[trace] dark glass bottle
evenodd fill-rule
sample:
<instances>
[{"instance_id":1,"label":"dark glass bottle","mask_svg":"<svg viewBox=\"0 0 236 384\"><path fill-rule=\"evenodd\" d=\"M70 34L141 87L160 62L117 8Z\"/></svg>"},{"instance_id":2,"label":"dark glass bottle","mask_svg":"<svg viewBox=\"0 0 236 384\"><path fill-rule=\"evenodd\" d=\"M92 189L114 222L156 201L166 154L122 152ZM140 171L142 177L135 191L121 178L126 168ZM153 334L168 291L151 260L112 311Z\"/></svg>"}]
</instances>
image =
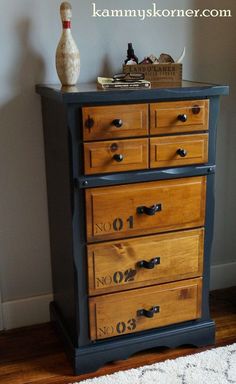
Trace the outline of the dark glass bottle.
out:
<instances>
[{"instance_id":1,"label":"dark glass bottle","mask_svg":"<svg viewBox=\"0 0 236 384\"><path fill-rule=\"evenodd\" d=\"M126 63L132 60L138 64L138 57L135 55L134 50L132 44L133 43L128 43L127 58L125 61L125 64L128 64Z\"/></svg>"}]
</instances>

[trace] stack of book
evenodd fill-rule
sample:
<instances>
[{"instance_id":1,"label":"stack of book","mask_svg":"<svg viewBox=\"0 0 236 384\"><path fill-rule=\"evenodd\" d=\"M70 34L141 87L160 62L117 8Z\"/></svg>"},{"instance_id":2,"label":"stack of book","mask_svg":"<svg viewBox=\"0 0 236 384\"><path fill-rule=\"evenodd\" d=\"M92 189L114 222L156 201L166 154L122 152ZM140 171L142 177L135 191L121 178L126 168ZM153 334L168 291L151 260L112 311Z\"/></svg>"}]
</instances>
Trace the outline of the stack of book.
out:
<instances>
[{"instance_id":1,"label":"stack of book","mask_svg":"<svg viewBox=\"0 0 236 384\"><path fill-rule=\"evenodd\" d=\"M97 80L97 88L100 89L125 89L150 88L151 86L151 82L146 80L128 81L118 81L111 78L98 77Z\"/></svg>"}]
</instances>

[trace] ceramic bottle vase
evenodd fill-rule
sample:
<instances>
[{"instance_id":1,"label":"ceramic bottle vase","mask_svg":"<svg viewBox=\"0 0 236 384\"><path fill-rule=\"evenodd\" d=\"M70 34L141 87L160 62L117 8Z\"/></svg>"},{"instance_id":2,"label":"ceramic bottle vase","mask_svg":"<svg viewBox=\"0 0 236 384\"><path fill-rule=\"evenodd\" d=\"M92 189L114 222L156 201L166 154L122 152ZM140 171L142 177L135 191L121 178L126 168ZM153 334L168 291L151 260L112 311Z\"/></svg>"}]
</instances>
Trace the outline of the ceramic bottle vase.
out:
<instances>
[{"instance_id":1,"label":"ceramic bottle vase","mask_svg":"<svg viewBox=\"0 0 236 384\"><path fill-rule=\"evenodd\" d=\"M63 30L61 38L57 47L56 54L56 67L58 76L63 86L71 86L75 85L79 77L80 69L80 56L79 51L71 33L71 27L72 9L71 4L67 2L63 2L60 7L60 12L62 23Z\"/></svg>"}]
</instances>

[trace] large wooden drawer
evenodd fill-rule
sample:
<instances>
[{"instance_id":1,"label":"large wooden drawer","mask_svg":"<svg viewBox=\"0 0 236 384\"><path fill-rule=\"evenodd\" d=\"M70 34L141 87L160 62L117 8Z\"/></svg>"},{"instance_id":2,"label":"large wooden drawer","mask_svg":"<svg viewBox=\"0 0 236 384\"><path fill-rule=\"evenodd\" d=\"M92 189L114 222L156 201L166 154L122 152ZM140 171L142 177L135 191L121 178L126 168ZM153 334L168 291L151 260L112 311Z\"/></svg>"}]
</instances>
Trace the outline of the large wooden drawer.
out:
<instances>
[{"instance_id":1,"label":"large wooden drawer","mask_svg":"<svg viewBox=\"0 0 236 384\"><path fill-rule=\"evenodd\" d=\"M209 100L196 100L192 101L186 100L187 101L169 102L165 102L155 103L150 105L150 131L151 135L176 133L208 130L209 110Z\"/></svg>"},{"instance_id":2,"label":"large wooden drawer","mask_svg":"<svg viewBox=\"0 0 236 384\"><path fill-rule=\"evenodd\" d=\"M134 140L124 140L100 142L86 143L84 145L84 160L85 174L91 174L113 172L127 171L141 169L147 169L149 166L149 144L148 139L136 139Z\"/></svg>"},{"instance_id":3,"label":"large wooden drawer","mask_svg":"<svg viewBox=\"0 0 236 384\"><path fill-rule=\"evenodd\" d=\"M122 335L168 325L196 319L201 317L202 278L155 286L131 291L100 296L89 299L90 317L90 336L92 340L103 339L110 337Z\"/></svg>"},{"instance_id":4,"label":"large wooden drawer","mask_svg":"<svg viewBox=\"0 0 236 384\"><path fill-rule=\"evenodd\" d=\"M89 295L95 295L123 290L174 281L201 276L202 274L203 257L204 235L204 229L191 230L165 234L118 241L98 244L88 245L87 249L88 253L88 269L89 291Z\"/></svg>"},{"instance_id":5,"label":"large wooden drawer","mask_svg":"<svg viewBox=\"0 0 236 384\"><path fill-rule=\"evenodd\" d=\"M83 122L83 137L85 141L117 138L135 136L147 136L148 132L148 104L137 104L135 105L116 105L110 106L88 107L82 108Z\"/></svg>"},{"instance_id":6,"label":"large wooden drawer","mask_svg":"<svg viewBox=\"0 0 236 384\"><path fill-rule=\"evenodd\" d=\"M150 138L150 168L157 168L177 166L182 166L186 165L195 164L207 163L208 159L208 134L194 134L190 135L184 135Z\"/></svg>"},{"instance_id":7,"label":"large wooden drawer","mask_svg":"<svg viewBox=\"0 0 236 384\"><path fill-rule=\"evenodd\" d=\"M87 189L85 192L86 196L87 238L89 242L112 239L177 230L181 229L199 227L204 225L205 215L206 181L206 176L196 177L178 179L117 186Z\"/></svg>"}]
</instances>

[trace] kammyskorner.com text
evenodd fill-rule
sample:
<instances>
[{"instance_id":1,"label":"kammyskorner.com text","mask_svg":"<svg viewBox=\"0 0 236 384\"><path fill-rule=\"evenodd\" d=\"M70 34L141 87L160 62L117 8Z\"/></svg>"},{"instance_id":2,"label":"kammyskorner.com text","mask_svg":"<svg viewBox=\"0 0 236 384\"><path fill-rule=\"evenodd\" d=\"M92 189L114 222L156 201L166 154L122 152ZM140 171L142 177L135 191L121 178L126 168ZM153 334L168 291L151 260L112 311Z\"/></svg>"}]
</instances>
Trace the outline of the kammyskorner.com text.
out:
<instances>
[{"instance_id":1,"label":"kammyskorner.com text","mask_svg":"<svg viewBox=\"0 0 236 384\"><path fill-rule=\"evenodd\" d=\"M149 18L166 18L170 17L175 18L185 18L183 17L192 18L203 18L201 17L210 18L227 18L232 17L232 11L228 9L229 10L215 9L158 9L157 4L152 2L152 7L147 9L106 9L108 8L99 9L96 4L97 3L92 3L92 17L97 18L137 18L142 21Z\"/></svg>"}]
</instances>

